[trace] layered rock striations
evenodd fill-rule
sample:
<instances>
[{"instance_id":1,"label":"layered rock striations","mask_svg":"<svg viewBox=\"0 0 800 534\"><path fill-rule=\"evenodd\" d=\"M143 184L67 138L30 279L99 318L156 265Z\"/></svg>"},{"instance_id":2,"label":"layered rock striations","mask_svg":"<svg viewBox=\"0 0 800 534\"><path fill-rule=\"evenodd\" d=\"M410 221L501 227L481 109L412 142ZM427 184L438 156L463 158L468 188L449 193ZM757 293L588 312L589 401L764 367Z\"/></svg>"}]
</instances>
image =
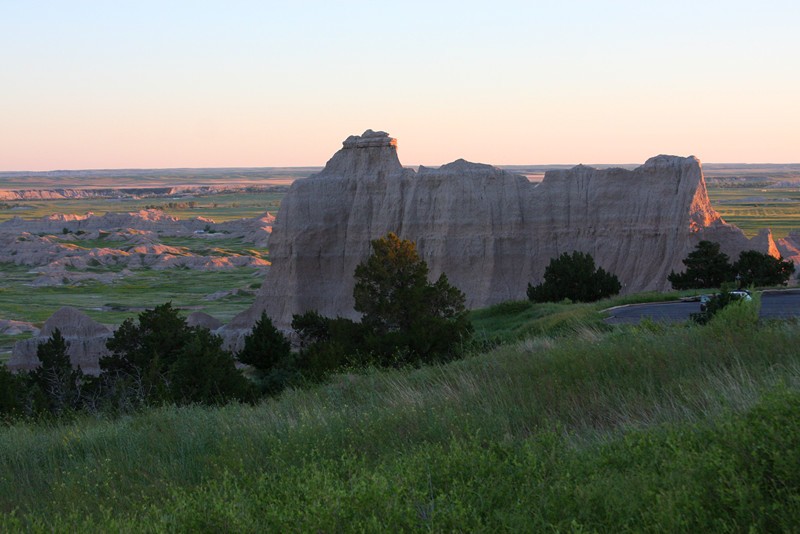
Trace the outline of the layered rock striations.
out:
<instances>
[{"instance_id":1,"label":"layered rock striations","mask_svg":"<svg viewBox=\"0 0 800 534\"><path fill-rule=\"evenodd\" d=\"M83 215L69 215L57 214L35 220L27 220L16 217L0 224L0 262L46 268L44 283L51 279L58 284L62 278L72 281L75 277L73 271L104 266L113 267L162 269L179 268L214 270L241 267L267 267L269 262L258 257L214 249L214 242L219 239L236 238L262 248L267 246L274 217L267 212L263 216L217 223L210 219L198 218L183 220L170 216L159 210L144 210L134 213L108 213L100 217L90 213ZM208 255L194 253L183 247L171 247L160 244L161 237L190 237L208 251ZM102 243L103 247L97 247L98 241Z\"/></svg>"},{"instance_id":2,"label":"layered rock striations","mask_svg":"<svg viewBox=\"0 0 800 534\"><path fill-rule=\"evenodd\" d=\"M444 271L452 283L466 293L468 307L481 307L508 300L524 298L527 284L540 282L550 258L576 250L590 253L601 266L619 276L624 292L668 289L668 272L683 270L682 261L701 239L721 242L723 251L735 258L741 250L755 248L764 252L775 251L775 244L767 233L749 241L739 229L724 222L709 203L700 161L693 157L657 156L633 171L616 168L601 170L585 166L547 173L540 184L530 183L526 178L489 166L460 160L437 168L404 169L398 158L396 141L383 132L366 131L362 136L350 136L318 175L295 181L283 200L270 237L271 267L254 306L238 316L225 329L230 340L242 335L265 310L280 327L288 328L292 314L314 309L327 316L355 317L352 295L354 267L370 255L370 241L391 231L416 243L434 278Z\"/></svg>"}]
</instances>

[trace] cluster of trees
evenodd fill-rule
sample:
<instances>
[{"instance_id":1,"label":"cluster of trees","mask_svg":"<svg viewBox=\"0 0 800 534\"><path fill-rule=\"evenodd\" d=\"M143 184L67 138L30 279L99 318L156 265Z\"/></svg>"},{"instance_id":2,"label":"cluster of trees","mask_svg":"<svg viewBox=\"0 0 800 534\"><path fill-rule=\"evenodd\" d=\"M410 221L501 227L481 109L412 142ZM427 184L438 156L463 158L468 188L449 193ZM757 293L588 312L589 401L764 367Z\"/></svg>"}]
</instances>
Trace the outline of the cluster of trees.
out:
<instances>
[{"instance_id":1,"label":"cluster of trees","mask_svg":"<svg viewBox=\"0 0 800 534\"><path fill-rule=\"evenodd\" d=\"M262 315L239 357L241 361L248 363L258 370L262 386L267 391L279 390L286 382L301 376L305 379L317 380L343 367L368 365L385 366L417 365L449 360L460 356L472 333L472 326L467 317L464 294L449 283L444 273L433 283L428 281L429 267L419 256L414 243L390 233L372 242L372 255L355 270L354 309L362 315L360 321L339 317L326 317L313 310L293 316L292 327L299 341L300 351L291 354L288 344L266 315Z\"/></svg>"},{"instance_id":2,"label":"cluster of trees","mask_svg":"<svg viewBox=\"0 0 800 534\"><path fill-rule=\"evenodd\" d=\"M57 415L79 408L83 401L83 387L86 381L80 369L73 369L66 353L67 344L59 330L55 330L49 339L38 346L37 355L41 363L40 367L25 375L14 375L4 365L0 365L0 417L11 418L22 415L30 415L47 413Z\"/></svg>"},{"instance_id":3,"label":"cluster of trees","mask_svg":"<svg viewBox=\"0 0 800 534\"><path fill-rule=\"evenodd\" d=\"M535 302L556 302L566 299L579 302L593 302L617 294L621 289L621 285L616 275L608 272L601 268L596 268L594 260L590 254L575 251L571 254L564 252L558 257L551 260L544 273L544 281L535 287L528 283L527 294L528 298Z\"/></svg>"},{"instance_id":4,"label":"cluster of trees","mask_svg":"<svg viewBox=\"0 0 800 534\"><path fill-rule=\"evenodd\" d=\"M373 254L355 269L354 310L362 315L360 321L339 317L325 317L313 310L293 317L292 326L300 345L299 351L293 352L288 338L276 328L266 313L261 315L237 355L223 349L222 340L203 327L190 327L169 302L123 322L106 345L110 354L100 360L101 375L88 377L70 364L66 342L58 330L36 350L41 365L31 373L15 375L0 365L0 416L38 415L47 414L58 416L79 410L122 412L152 404L222 403L232 401L248 401L279 392L289 384L319 379L346 366L388 366L417 365L449 360L460 356L471 336L472 326L467 317L464 294L450 283L444 273L430 283L428 265L419 257L415 244L392 233L371 242ZM738 278L741 285L771 285L785 283L794 270L792 263L753 251L744 251L732 266L717 244L703 240L685 260L686 272L668 276L675 289L717 287ZM537 302L569 300L589 303L618 293L622 286L615 275L595 266L592 255L575 251L550 260L541 285L528 285L528 298ZM250 367L248 379L236 366L236 359Z\"/></svg>"},{"instance_id":5,"label":"cluster of trees","mask_svg":"<svg viewBox=\"0 0 800 534\"><path fill-rule=\"evenodd\" d=\"M719 244L704 240L682 261L687 269L681 273L671 272L668 278L675 290L691 289L718 288L727 283L737 283L740 287L785 285L795 270L793 262L751 250L741 252L737 261L731 264L727 255L721 252Z\"/></svg>"},{"instance_id":6,"label":"cluster of trees","mask_svg":"<svg viewBox=\"0 0 800 534\"><path fill-rule=\"evenodd\" d=\"M186 404L191 403L214 404L233 400L247 401L256 399L257 391L235 366L234 355L222 348L222 339L205 328L189 326L169 302L140 314L137 321L126 319L106 345L111 354L100 359L100 376L88 376L72 366L67 352L68 344L59 330L55 330L49 339L36 348L40 366L28 373L13 374L4 366L0 366L0 414L8 416L59 416L80 411L94 412L124 413L142 406L164 403Z\"/></svg>"},{"instance_id":7,"label":"cluster of trees","mask_svg":"<svg viewBox=\"0 0 800 534\"><path fill-rule=\"evenodd\" d=\"M107 343L110 354L100 359L100 376L87 376L70 364L67 343L58 330L36 350L41 366L29 373L13 374L0 364L0 417L62 415L79 411L120 413L155 404L214 404L232 401L253 401L263 395L275 394L289 384L320 378L347 365L393 366L441 361L458 356L473 330L466 313L464 293L450 285L444 273L433 283L428 282L428 266L418 255L414 243L390 234L372 242L373 254L355 270L355 310L362 314L362 321L324 317L314 311L295 316L292 324L301 342L301 351L294 353L288 340L264 313L245 338L242 350L235 354L222 348L222 339L205 328L189 326L170 302L141 313L136 321L127 318ZM236 366L236 358L251 367L249 380Z\"/></svg>"},{"instance_id":8,"label":"cluster of trees","mask_svg":"<svg viewBox=\"0 0 800 534\"><path fill-rule=\"evenodd\" d=\"M785 285L795 269L792 262L752 250L742 252L737 261L731 264L728 256L720 251L720 244L702 240L683 262L687 270L681 273L671 272L668 278L675 290L689 289L718 288L727 283L736 283L739 287ZM576 251L570 254L566 252L551 260L545 270L543 283L535 286L528 284L527 293L529 299L535 302L555 302L567 299L580 302L591 302L617 294L622 287L616 275L595 267L594 260L590 254Z\"/></svg>"}]
</instances>

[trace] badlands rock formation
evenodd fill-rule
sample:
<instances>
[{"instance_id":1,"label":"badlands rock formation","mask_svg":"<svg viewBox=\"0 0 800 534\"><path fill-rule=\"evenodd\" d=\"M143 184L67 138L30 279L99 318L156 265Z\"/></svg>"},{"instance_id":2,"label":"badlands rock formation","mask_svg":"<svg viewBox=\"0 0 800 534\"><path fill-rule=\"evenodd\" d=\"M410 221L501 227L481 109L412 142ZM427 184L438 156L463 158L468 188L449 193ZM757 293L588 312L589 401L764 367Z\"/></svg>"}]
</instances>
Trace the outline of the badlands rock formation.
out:
<instances>
[{"instance_id":1,"label":"badlands rock formation","mask_svg":"<svg viewBox=\"0 0 800 534\"><path fill-rule=\"evenodd\" d=\"M27 232L34 233L61 234L65 230L73 233L80 232L84 233L128 229L143 231L159 232L168 235L191 235L197 232L201 232L207 227L212 227L216 232L253 233L261 231L263 235L258 235L254 242L268 238L273 217L267 213L260 217L217 223L210 219L199 217L186 220L173 217L158 209L149 209L128 213L109 213L99 216L90 212L84 215L66 214L56 214L32 220L15 217L0 224L0 233L6 234Z\"/></svg>"},{"instance_id":2,"label":"badlands rock formation","mask_svg":"<svg viewBox=\"0 0 800 534\"><path fill-rule=\"evenodd\" d=\"M254 306L234 319L224 330L232 343L266 311L280 327L288 328L292 314L314 309L327 316L354 317L352 293L354 268L370 254L370 241L390 232L415 241L434 278L444 271L452 283L466 293L468 307L481 307L512 299L524 299L527 283L540 283L547 263L561 253L576 250L590 253L600 266L618 275L625 292L669 289L667 274L684 269L681 260L703 239L720 242L724 251L734 258L745 248L775 252L775 245L768 232L749 241L739 229L724 222L709 203L700 161L694 157L656 156L634 171L616 168L601 170L585 166L547 173L539 186L522 177L490 166L460 160L437 168L404 169L398 158L396 141L383 132L366 131L362 136L350 136L318 175L295 181L283 200L270 239L272 265Z\"/></svg>"},{"instance_id":3,"label":"badlands rock formation","mask_svg":"<svg viewBox=\"0 0 800 534\"><path fill-rule=\"evenodd\" d=\"M108 328L97 322L75 308L69 307L63 307L51 316L45 323L38 336L17 342L14 347L11 359L6 363L10 369L16 371L28 371L38 367L37 347L51 336L58 328L68 344L67 353L73 366L81 368L85 374L98 375L100 372L99 359L108 354L105 344L112 334Z\"/></svg>"},{"instance_id":4,"label":"badlands rock formation","mask_svg":"<svg viewBox=\"0 0 800 534\"><path fill-rule=\"evenodd\" d=\"M92 273L75 274L74 270L83 271L90 268L113 267L165 269L178 267L194 269L213 270L240 267L267 267L269 262L255 256L216 252L213 248L215 239L238 238L257 247L266 247L274 218L267 213L260 217L218 223L204 218L183 220L170 216L159 210L145 210L135 213L109 213L100 217L90 213L83 215L53 215L35 220L27 220L16 217L0 224L0 261L44 268L41 278L36 285L59 285L65 280L69 283L92 278L107 282L117 276L105 272L103 276ZM161 237L189 237L202 244L211 254L194 254L183 248L164 246L159 243ZM82 245L85 241L93 244L88 247ZM213 233L205 232L207 228L213 229ZM99 240L104 246L98 247Z\"/></svg>"},{"instance_id":5,"label":"badlands rock formation","mask_svg":"<svg viewBox=\"0 0 800 534\"><path fill-rule=\"evenodd\" d=\"M26 322L11 320L0 319L0 334L9 335L11 336L29 332L36 334L40 333L38 329L33 324Z\"/></svg>"},{"instance_id":6,"label":"badlands rock formation","mask_svg":"<svg viewBox=\"0 0 800 534\"><path fill-rule=\"evenodd\" d=\"M189 314L186 318L186 322L189 327L200 327L208 329L212 331L219 328L224 325L220 320L204 312L198 311Z\"/></svg>"},{"instance_id":7,"label":"badlands rock formation","mask_svg":"<svg viewBox=\"0 0 800 534\"><path fill-rule=\"evenodd\" d=\"M789 259L793 261L796 267L800 264L800 230L792 230L786 238L781 239L777 241L777 247L780 254L784 259Z\"/></svg>"}]
</instances>

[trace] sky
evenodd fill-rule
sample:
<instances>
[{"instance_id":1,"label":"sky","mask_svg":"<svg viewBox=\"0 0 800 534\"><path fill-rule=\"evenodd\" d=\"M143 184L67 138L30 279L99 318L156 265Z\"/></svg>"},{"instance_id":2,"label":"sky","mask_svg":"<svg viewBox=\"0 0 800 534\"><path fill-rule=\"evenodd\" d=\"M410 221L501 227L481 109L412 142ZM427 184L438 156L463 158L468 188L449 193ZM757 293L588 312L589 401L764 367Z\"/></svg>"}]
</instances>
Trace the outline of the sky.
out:
<instances>
[{"instance_id":1,"label":"sky","mask_svg":"<svg viewBox=\"0 0 800 534\"><path fill-rule=\"evenodd\" d=\"M398 139L400 160L407 165L439 165L459 158L498 165L520 164L639 163L656 154L695 155L705 162L800 163L800 1L577 1L360 1L0 0L0 170L288 166L322 166L348 136L369 129L386 131Z\"/></svg>"}]
</instances>

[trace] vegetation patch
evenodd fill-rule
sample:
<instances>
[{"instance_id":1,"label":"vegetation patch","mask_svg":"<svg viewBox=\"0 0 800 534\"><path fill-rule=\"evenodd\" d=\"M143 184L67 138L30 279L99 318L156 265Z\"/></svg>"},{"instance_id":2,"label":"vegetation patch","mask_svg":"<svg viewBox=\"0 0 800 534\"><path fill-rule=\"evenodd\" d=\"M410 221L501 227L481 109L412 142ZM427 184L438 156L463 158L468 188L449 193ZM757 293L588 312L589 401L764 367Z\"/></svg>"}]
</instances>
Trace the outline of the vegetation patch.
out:
<instances>
[{"instance_id":1,"label":"vegetation patch","mask_svg":"<svg viewBox=\"0 0 800 534\"><path fill-rule=\"evenodd\" d=\"M797 229L800 218L800 191L795 187L769 187L772 183L760 184L756 182L745 183L738 187L721 187L709 181L708 194L713 206L728 223L734 224L745 232L748 237L754 237L762 228L770 228L775 238L786 237L791 230Z\"/></svg>"},{"instance_id":2,"label":"vegetation patch","mask_svg":"<svg viewBox=\"0 0 800 534\"><path fill-rule=\"evenodd\" d=\"M575 251L571 254L563 253L557 258L553 258L545 269L543 282L535 287L528 283L527 292L528 298L535 302L557 302L566 299L582 302L593 302L619 293L621 285L617 277L601 268L596 268L593 257L589 254Z\"/></svg>"},{"instance_id":3,"label":"vegetation patch","mask_svg":"<svg viewBox=\"0 0 800 534\"><path fill-rule=\"evenodd\" d=\"M78 286L73 285L38 287L30 285L39 275L28 267L6 264L2 266L4 276L0 278L0 314L4 318L41 324L62 306L73 306L101 323L117 325L136 312L153 307L154 302L160 303L171 301L176 308L204 311L225 322L252 304L255 295L248 287L261 280L260 271L252 268L235 268L221 271L177 270L138 270L127 276L108 284L89 280ZM223 299L205 300L208 295L221 291L228 291L234 288L244 289ZM8 336L0 338L0 350L10 350L15 340L23 337Z\"/></svg>"},{"instance_id":4,"label":"vegetation patch","mask_svg":"<svg viewBox=\"0 0 800 534\"><path fill-rule=\"evenodd\" d=\"M135 212L150 208L158 208L170 215L180 219L203 217L219 222L223 222L241 218L250 218L263 215L267 211L276 212L286 191L254 191L250 192L228 193L197 197L191 202L166 199L141 198L120 198L111 200L106 198L63 199L53 200L25 200L24 211L17 211L16 206L24 206L20 203L12 203L9 209L0 210L0 222L22 215L27 219L34 219L48 216L54 213L67 213L84 214L90 212L100 214L109 212L116 213Z\"/></svg>"},{"instance_id":5,"label":"vegetation patch","mask_svg":"<svg viewBox=\"0 0 800 534\"><path fill-rule=\"evenodd\" d=\"M71 423L14 425L0 430L0 526L5 530L287 530L513 530L787 531L800 520L800 437L795 420L800 404L800 328L794 322L743 323L724 309L706 326L627 327L563 337L533 337L458 361L416 369L372 370L338 375L315 387L287 390L279 397L254 406L233 404L218 408L163 406L118 420L80 418Z\"/></svg>"}]
</instances>

